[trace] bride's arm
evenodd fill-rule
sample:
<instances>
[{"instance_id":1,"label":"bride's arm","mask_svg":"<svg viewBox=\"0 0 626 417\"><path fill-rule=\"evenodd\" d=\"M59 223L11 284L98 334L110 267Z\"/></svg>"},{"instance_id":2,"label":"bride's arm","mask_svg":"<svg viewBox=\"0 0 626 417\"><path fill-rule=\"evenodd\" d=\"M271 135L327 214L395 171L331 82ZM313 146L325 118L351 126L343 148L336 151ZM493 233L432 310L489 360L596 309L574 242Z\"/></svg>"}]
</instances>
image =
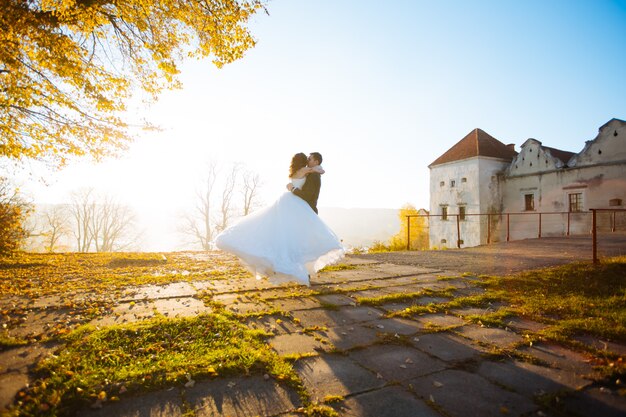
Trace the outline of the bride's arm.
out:
<instances>
[{"instance_id":1,"label":"bride's arm","mask_svg":"<svg viewBox=\"0 0 626 417\"><path fill-rule=\"evenodd\" d=\"M312 167L313 168L307 167L305 169L305 174L308 174L314 172L321 174L325 174L325 170L319 165L318 166Z\"/></svg>"}]
</instances>

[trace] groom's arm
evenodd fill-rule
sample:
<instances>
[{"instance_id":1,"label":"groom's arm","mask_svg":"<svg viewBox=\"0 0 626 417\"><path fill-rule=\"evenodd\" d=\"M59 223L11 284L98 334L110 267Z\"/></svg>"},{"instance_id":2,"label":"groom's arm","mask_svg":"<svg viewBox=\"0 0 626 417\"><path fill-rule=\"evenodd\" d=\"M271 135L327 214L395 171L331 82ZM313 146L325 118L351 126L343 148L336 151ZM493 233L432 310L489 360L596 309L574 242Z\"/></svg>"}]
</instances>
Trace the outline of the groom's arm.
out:
<instances>
[{"instance_id":1,"label":"groom's arm","mask_svg":"<svg viewBox=\"0 0 626 417\"><path fill-rule=\"evenodd\" d=\"M296 195L308 202L314 201L319 193L320 188L321 184L320 174L312 173L307 176L307 179L302 189L294 188L292 192Z\"/></svg>"}]
</instances>

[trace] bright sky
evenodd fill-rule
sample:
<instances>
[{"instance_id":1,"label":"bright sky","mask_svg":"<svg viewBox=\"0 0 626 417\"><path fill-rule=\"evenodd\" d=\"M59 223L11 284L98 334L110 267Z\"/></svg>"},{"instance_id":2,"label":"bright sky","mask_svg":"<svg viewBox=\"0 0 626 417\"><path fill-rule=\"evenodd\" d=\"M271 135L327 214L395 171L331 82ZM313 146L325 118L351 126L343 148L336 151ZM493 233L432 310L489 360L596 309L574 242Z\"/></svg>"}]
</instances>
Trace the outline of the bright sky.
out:
<instances>
[{"instance_id":1,"label":"bright sky","mask_svg":"<svg viewBox=\"0 0 626 417\"><path fill-rule=\"evenodd\" d=\"M319 205L323 207L398 208L406 203L428 208L429 164L477 126L505 143L515 143L517 148L530 137L540 140L544 145L577 152L596 135L599 127L612 118L626 118L626 1L534 1L480 1L272 0L268 6L269 16L260 13L252 22L252 30L259 44L240 61L218 70L208 62L187 62L182 68L183 89L166 93L147 113L148 118L160 124L165 131L144 136L120 159L99 164L79 164L48 177L49 186L23 186L40 202L67 201L67 191L89 185L113 191L130 204L165 208L190 204L207 159L241 163L259 173L264 183L262 199L270 203L284 190L290 157L297 152L322 152L325 171Z\"/></svg>"}]
</instances>

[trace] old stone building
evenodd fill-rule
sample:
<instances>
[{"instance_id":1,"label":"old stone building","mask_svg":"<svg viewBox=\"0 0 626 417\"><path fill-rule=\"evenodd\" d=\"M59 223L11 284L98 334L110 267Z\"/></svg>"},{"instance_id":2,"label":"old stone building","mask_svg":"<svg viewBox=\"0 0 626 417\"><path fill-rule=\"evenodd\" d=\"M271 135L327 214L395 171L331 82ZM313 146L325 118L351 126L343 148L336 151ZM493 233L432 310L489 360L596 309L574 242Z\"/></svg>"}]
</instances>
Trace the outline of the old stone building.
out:
<instances>
[{"instance_id":1,"label":"old stone building","mask_svg":"<svg viewBox=\"0 0 626 417\"><path fill-rule=\"evenodd\" d=\"M535 139L528 139L517 153L513 144L504 144L480 129L475 129L429 165L430 171L430 215L430 246L439 248L456 247L459 238L461 247L477 246L492 241L502 241L508 237L515 240L541 236L589 233L591 223L590 208L623 208L626 200L626 122L614 118L600 127L597 137L587 142L579 154L548 147ZM604 212L599 220L602 227L625 221L624 212L617 216Z\"/></svg>"}]
</instances>

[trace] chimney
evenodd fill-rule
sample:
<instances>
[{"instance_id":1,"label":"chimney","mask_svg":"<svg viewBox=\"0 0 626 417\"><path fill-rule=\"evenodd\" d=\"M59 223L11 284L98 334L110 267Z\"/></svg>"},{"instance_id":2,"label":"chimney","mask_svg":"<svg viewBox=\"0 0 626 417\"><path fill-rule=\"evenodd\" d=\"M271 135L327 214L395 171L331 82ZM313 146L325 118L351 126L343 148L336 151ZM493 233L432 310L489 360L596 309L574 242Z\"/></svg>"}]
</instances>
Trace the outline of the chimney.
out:
<instances>
[{"instance_id":1,"label":"chimney","mask_svg":"<svg viewBox=\"0 0 626 417\"><path fill-rule=\"evenodd\" d=\"M513 151L515 151L515 144L509 144L505 145L508 146L506 147Z\"/></svg>"}]
</instances>

